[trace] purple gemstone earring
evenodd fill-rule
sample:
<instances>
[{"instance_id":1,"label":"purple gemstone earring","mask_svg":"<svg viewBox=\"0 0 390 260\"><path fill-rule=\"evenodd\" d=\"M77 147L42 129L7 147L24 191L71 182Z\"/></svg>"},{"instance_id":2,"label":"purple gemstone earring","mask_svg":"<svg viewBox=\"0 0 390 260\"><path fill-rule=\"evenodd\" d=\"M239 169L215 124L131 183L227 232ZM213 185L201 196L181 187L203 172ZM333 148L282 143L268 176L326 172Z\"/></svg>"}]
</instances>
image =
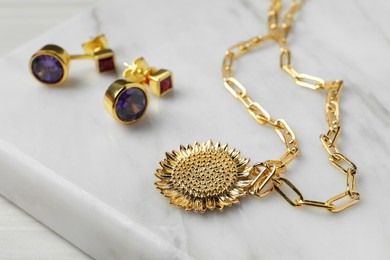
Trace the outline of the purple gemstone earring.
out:
<instances>
[{"instance_id":1,"label":"purple gemstone earring","mask_svg":"<svg viewBox=\"0 0 390 260\"><path fill-rule=\"evenodd\" d=\"M123 72L123 79L117 80L110 85L105 94L104 101L105 107L112 116L118 121L125 124L130 124L135 122L143 116L147 108L149 101L146 86L149 85L153 94L159 97L165 95L173 89L173 76L171 71L163 69L158 69L149 66L143 57L135 59L130 65L125 63L126 68Z\"/></svg>"},{"instance_id":2,"label":"purple gemstone earring","mask_svg":"<svg viewBox=\"0 0 390 260\"><path fill-rule=\"evenodd\" d=\"M100 35L82 45L85 54L81 55L70 55L62 48L56 45L50 44L43 47L31 57L29 67L30 65L30 70L34 77L39 81L50 86L56 86L62 83L66 80L69 69L70 61L74 59L94 59L96 63L99 72L102 72L115 70L115 59L114 52L108 48L107 40L104 35Z\"/></svg>"}]
</instances>

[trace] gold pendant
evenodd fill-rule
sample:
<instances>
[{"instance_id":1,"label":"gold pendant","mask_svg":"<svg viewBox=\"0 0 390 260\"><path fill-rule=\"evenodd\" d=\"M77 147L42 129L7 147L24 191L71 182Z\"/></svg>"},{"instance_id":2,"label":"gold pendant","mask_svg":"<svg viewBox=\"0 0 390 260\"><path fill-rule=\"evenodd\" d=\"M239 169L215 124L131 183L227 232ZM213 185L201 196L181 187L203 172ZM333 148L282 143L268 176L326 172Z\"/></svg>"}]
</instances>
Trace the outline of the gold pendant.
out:
<instances>
[{"instance_id":1,"label":"gold pendant","mask_svg":"<svg viewBox=\"0 0 390 260\"><path fill-rule=\"evenodd\" d=\"M188 145L187 147L181 146L179 151L174 151L171 153L166 153L166 158L160 162L161 168L157 169L155 174L159 180L155 184L164 196L170 199L170 203L185 208L186 211L204 212L208 209L218 209L222 211L224 207L239 203L239 198L246 195L248 185L252 182L249 178L251 168L247 166L249 159L240 157L240 152L235 149L228 149L228 145L215 144L210 140L206 143L200 144L196 142L193 146Z\"/></svg>"}]
</instances>

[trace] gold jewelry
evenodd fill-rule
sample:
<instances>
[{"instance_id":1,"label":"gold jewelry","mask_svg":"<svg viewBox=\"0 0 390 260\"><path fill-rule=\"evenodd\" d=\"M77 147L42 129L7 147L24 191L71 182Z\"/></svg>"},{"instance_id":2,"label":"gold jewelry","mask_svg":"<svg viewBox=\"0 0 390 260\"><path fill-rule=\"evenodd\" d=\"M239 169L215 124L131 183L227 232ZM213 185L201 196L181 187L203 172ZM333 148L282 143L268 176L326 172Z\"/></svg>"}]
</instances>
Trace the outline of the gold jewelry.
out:
<instances>
[{"instance_id":1,"label":"gold jewelry","mask_svg":"<svg viewBox=\"0 0 390 260\"><path fill-rule=\"evenodd\" d=\"M165 95L173 89L173 76L171 71L164 69L157 69L148 65L149 64L141 57L134 60L131 65L125 63L126 68L122 74L124 79L117 80L110 85L105 94L104 101L105 109L118 121L125 124L131 124L135 122L143 116L147 108L149 102L149 98L146 85L149 85L153 94L159 97Z\"/></svg>"},{"instance_id":2,"label":"gold jewelry","mask_svg":"<svg viewBox=\"0 0 390 260\"><path fill-rule=\"evenodd\" d=\"M282 5L281 0L273 0L268 13L268 29L269 33L265 36L257 36L247 41L241 42L228 49L224 58L222 71L225 86L232 95L243 103L250 115L259 123L271 126L277 133L285 145L287 150L280 159L256 163L252 167L247 167L248 159L239 158L239 152L234 149L228 150L227 146L215 145L210 141L206 144L190 146L180 146L180 150L166 153L166 158L160 162L161 168L157 169L155 174L158 180L155 184L164 196L170 199L171 204L201 213L209 209L222 209L238 202L238 198L249 193L260 197L264 197L275 190L294 207L310 206L323 208L335 213L345 210L358 202L360 198L356 188L356 166L339 151L336 144L341 129L339 117L339 98L342 87L342 81L325 81L320 78L296 72L291 65L291 53L288 46L287 38L294 22L294 17L304 1L292 0L290 8L279 25L279 19ZM320 140L328 153L330 162L346 175L347 181L346 190L324 202L305 199L300 191L287 179L283 176L290 162L299 155L299 146L294 133L283 119L274 120L264 108L250 98L245 87L234 77L232 66L235 60L242 56L257 46L268 40L276 41L280 47L280 67L294 78L297 85L315 90L328 90L326 109L326 117L329 128L327 134L320 135Z\"/></svg>"},{"instance_id":3,"label":"gold jewelry","mask_svg":"<svg viewBox=\"0 0 390 260\"><path fill-rule=\"evenodd\" d=\"M39 81L50 86L56 86L62 83L66 80L68 74L70 61L74 59L94 59L96 63L99 72L115 70L115 57L113 51L108 48L107 40L104 35L100 35L82 45L85 54L81 55L70 55L62 48L56 45L50 44L43 47L31 57L29 67L33 76Z\"/></svg>"}]
</instances>

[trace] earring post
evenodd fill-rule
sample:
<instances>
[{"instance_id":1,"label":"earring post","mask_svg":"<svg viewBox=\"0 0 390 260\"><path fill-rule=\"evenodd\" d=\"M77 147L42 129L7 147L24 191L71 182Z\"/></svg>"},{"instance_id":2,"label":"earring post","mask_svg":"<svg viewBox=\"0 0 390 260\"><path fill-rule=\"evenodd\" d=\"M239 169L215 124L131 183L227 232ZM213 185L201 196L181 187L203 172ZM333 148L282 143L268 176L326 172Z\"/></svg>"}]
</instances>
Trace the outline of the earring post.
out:
<instances>
[{"instance_id":1,"label":"earring post","mask_svg":"<svg viewBox=\"0 0 390 260\"><path fill-rule=\"evenodd\" d=\"M72 60L87 59L94 59L94 56L92 55L86 54L82 54L84 55L70 55L70 59Z\"/></svg>"}]
</instances>

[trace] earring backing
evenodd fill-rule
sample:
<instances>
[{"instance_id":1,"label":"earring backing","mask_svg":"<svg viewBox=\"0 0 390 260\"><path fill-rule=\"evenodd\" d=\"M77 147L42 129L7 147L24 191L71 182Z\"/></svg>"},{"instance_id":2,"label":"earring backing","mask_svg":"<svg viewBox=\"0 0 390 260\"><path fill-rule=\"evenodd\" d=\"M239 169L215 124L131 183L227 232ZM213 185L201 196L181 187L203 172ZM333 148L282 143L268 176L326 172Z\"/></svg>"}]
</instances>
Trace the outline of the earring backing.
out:
<instances>
[{"instance_id":1,"label":"earring backing","mask_svg":"<svg viewBox=\"0 0 390 260\"><path fill-rule=\"evenodd\" d=\"M173 89L173 76L171 71L164 69L158 69L149 66L143 57L135 59L131 64L124 63L126 67L122 74L124 79L117 80L110 85L105 94L104 101L105 109L118 121L125 124L130 124L135 122L143 116L147 108L149 101L148 92L145 85L149 85L153 94L159 97L165 95Z\"/></svg>"},{"instance_id":2,"label":"earring backing","mask_svg":"<svg viewBox=\"0 0 390 260\"><path fill-rule=\"evenodd\" d=\"M115 59L114 52L108 48L107 38L103 35L99 35L93 39L82 44L82 47L85 53L81 55L69 55L62 47L52 44L46 45L33 55L30 60L30 71L36 79L42 83L52 86L56 86L62 83L66 80L68 74L70 61L80 59L94 59L96 63L98 71L101 72L115 70Z\"/></svg>"}]
</instances>

